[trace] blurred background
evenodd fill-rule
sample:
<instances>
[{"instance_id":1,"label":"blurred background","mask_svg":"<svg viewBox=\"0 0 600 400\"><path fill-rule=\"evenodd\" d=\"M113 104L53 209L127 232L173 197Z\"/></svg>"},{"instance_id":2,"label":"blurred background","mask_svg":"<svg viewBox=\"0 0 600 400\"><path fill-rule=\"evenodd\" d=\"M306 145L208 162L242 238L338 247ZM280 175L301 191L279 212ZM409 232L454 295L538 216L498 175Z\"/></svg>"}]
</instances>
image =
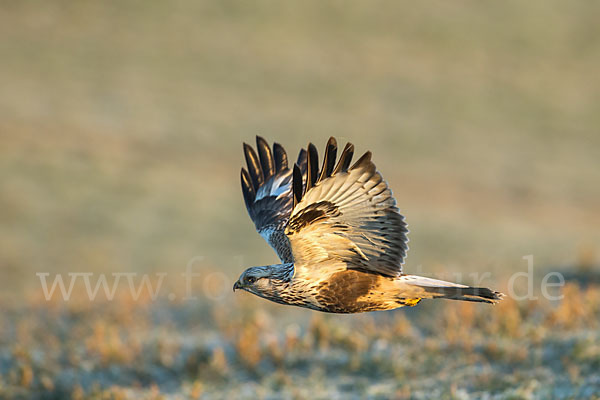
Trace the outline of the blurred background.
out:
<instances>
[{"instance_id":1,"label":"blurred background","mask_svg":"<svg viewBox=\"0 0 600 400\"><path fill-rule=\"evenodd\" d=\"M400 320L418 332L409 340L438 342L441 327L419 320L436 311L431 306L358 317L326 316L270 304L246 294L214 289L215 270L232 283L246 266L276 263L276 256L256 233L246 213L239 185L239 171L243 163L242 142L253 143L257 134L283 145L292 159L311 140L321 150L329 136L354 143L358 154L371 149L376 164L392 188L412 233L406 270L450 278L458 273L491 272L485 283L505 291L509 275L528 268L523 256L534 255L537 290L545 272L592 270L598 259L600 227L600 74L600 4L593 2L530 1L478 2L308 2L240 1L198 2L183 0L169 2L139 1L74 2L66 1L2 2L0 8L0 286L2 306L0 394L86 397L112 389L124 396L219 396L225 390L239 390L245 396L305 396L294 374L311 383L311 360L299 367L260 367L238 360L245 339L258 352L291 336L318 342L323 327L367 325ZM198 302L159 300L142 304L130 301L42 302L37 272L60 273L168 272L167 280L179 298L186 264L199 255ZM522 384L526 394L541 393L530 378L501 380L505 365L489 373L505 384L456 387L452 377L434 368L403 375L418 383L435 373L442 392L432 392L425 383L416 388L392 373L381 393L404 398L457 397L486 392L505 394ZM130 350L134 341L140 349L157 349L157 356L148 362L157 374L131 372L131 364L143 351L124 358L118 344ZM357 388L352 377L348 394L377 398L379 377L370 377ZM223 327L223 314L231 321L249 320L255 336L240 337L240 326ZM330 398L346 390L317 375ZM189 356L201 348L209 354L188 372ZM97 346L106 339L117 358L105 360ZM597 335L592 342L591 370L600 363ZM342 366L353 360L356 351L341 349ZM512 304L524 324L529 305ZM171 367L160 357L165 347L173 351ZM551 371L533 382L554 382ZM551 392L557 398L588 392ZM572 328L588 331L590 318ZM518 339L532 339L529 331L518 332ZM570 388L578 388L576 378L568 377ZM110 366L117 368L116 376L102 370Z\"/></svg>"}]
</instances>

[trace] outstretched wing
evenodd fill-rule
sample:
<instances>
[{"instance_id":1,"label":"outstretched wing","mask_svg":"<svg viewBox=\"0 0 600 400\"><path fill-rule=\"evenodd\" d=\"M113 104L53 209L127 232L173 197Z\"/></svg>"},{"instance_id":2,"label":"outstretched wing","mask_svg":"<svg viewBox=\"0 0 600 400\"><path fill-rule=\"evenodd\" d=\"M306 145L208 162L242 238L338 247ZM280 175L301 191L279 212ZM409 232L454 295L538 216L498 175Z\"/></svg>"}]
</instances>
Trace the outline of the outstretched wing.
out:
<instances>
[{"instance_id":1,"label":"outstretched wing","mask_svg":"<svg viewBox=\"0 0 600 400\"><path fill-rule=\"evenodd\" d=\"M293 206L292 177L292 171L288 166L287 154L281 145L274 143L272 150L262 137L257 136L256 141L258 153L249 145L244 142L244 151L248 169L241 168L241 182L243 195L248 212L255 225L258 232L273 248L284 263L291 262L292 258L289 242L284 233L284 229L289 219ZM306 169L306 150L301 150L297 163Z\"/></svg>"},{"instance_id":2,"label":"outstretched wing","mask_svg":"<svg viewBox=\"0 0 600 400\"><path fill-rule=\"evenodd\" d=\"M402 274L402 265L408 249L407 228L403 217L399 212L391 191L371 160L371 152L366 152L353 166L349 167L354 151L353 144L347 144L337 164L335 164L337 146L334 138L330 138L325 153L322 169L318 171L318 156L314 145L309 144L307 157L306 184L302 184L302 172L295 166L293 177L294 207L285 231L290 241L296 273L302 268L305 274L314 269L335 265L346 264L346 268L376 273L388 276L398 276Z\"/></svg>"}]
</instances>

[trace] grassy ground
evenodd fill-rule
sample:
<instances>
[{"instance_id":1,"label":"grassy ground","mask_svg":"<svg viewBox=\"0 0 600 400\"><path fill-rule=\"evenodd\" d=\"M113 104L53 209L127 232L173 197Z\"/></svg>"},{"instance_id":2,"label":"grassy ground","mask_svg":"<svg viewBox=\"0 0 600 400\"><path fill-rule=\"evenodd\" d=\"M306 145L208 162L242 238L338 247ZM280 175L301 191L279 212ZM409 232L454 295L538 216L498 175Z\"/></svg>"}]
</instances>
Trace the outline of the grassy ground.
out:
<instances>
[{"instance_id":1,"label":"grassy ground","mask_svg":"<svg viewBox=\"0 0 600 400\"><path fill-rule=\"evenodd\" d=\"M600 231L599 99L600 32L597 3L534 2L297 2L102 2L38 1L3 3L0 7L0 349L0 398L132 398L241 397L504 398L591 398L600 392L599 289L594 281ZM277 261L246 217L238 182L242 141L252 142L256 133L281 143L292 153L311 140L321 148L330 135L355 143L358 152L370 149L412 229L407 271L474 283L472 272L489 273L482 283L507 292L510 275L528 268L523 256L534 255L533 301L508 300L493 308L453 303L425 304L412 309L358 316L331 316L276 306L229 289L243 268ZM157 298L132 299L126 284L119 285L112 302L100 294L92 302L83 297L84 284L75 283L73 300L43 299L39 272L55 275L75 272L151 274L168 274ZM575 280L563 289L564 301L543 299L540 281L546 273L559 270ZM182 276L191 260L199 275L192 284L198 299L187 301Z\"/></svg>"},{"instance_id":2,"label":"grassy ground","mask_svg":"<svg viewBox=\"0 0 600 400\"><path fill-rule=\"evenodd\" d=\"M70 302L33 300L3 313L1 338L4 344L0 366L4 371L0 391L4 397L26 398L153 399L217 398L334 398L463 399L596 398L600 387L600 325L600 288L568 285L564 288L565 300L555 305L546 301L517 302L508 299L492 309L466 303L426 303L416 308L394 312L345 316L317 314L306 311L293 312L247 299L224 304L207 302L131 301L127 296L111 302Z\"/></svg>"}]
</instances>

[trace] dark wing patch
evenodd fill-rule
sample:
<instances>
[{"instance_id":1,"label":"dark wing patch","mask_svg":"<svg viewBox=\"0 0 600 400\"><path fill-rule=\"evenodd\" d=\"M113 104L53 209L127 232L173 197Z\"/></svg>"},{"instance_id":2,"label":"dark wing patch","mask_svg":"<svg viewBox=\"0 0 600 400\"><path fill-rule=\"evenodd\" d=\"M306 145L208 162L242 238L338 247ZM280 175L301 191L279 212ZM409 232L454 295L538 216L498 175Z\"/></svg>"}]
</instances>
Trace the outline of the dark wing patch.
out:
<instances>
[{"instance_id":1,"label":"dark wing patch","mask_svg":"<svg viewBox=\"0 0 600 400\"><path fill-rule=\"evenodd\" d=\"M289 233L298 232L304 227L310 224L327 218L339 216L340 213L337 207L331 202L324 201L318 203L312 204L304 209L291 220L289 221L287 229Z\"/></svg>"}]
</instances>

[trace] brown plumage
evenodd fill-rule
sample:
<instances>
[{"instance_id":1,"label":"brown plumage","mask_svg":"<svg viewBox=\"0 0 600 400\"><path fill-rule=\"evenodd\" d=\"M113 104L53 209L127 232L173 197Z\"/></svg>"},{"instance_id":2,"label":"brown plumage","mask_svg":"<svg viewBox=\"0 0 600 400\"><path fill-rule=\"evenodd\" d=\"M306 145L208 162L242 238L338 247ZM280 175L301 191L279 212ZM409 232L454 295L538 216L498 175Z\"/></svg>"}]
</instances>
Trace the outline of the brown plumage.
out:
<instances>
[{"instance_id":1,"label":"brown plumage","mask_svg":"<svg viewBox=\"0 0 600 400\"><path fill-rule=\"evenodd\" d=\"M329 138L320 169L316 147L311 143L300 152L296 164L289 169L286 151L276 142L272 150L263 138L257 137L257 152L250 146L244 143L244 152L248 169L241 172L242 189L247 209L258 231L277 252L283 264L248 268L234 285L234 290L238 288L279 303L299 306L326 312L351 313L390 309L418 304L422 299L442 298L491 303L499 301L503 294L484 288L477 288L418 276L402 274L402 266L408 250L407 227L389 188L371 160L371 152L366 152L350 167L355 147L348 142L336 163L337 144L334 138Z\"/></svg>"}]
</instances>

